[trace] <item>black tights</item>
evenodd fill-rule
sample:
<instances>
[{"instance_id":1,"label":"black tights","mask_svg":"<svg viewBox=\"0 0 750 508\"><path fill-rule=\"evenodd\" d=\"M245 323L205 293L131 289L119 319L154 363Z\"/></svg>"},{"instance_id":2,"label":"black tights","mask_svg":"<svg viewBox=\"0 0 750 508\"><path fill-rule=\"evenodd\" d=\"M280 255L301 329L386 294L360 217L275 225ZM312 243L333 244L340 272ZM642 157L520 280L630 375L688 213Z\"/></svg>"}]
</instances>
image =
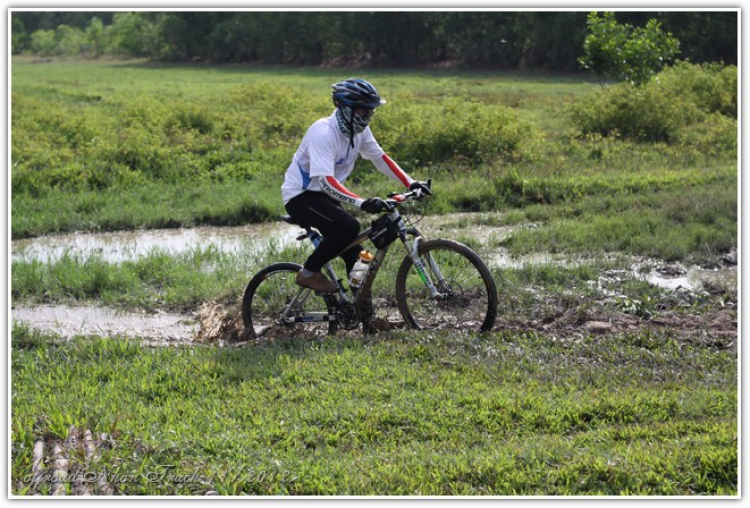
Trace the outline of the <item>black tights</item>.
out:
<instances>
[{"instance_id":1,"label":"black tights","mask_svg":"<svg viewBox=\"0 0 750 508\"><path fill-rule=\"evenodd\" d=\"M319 192L307 191L295 197L288 202L285 207L290 216L303 227L316 228L324 238L320 244L305 262L304 268L312 272L320 271L325 264L333 259L350 243L359 235L360 225L358 220L342 208L341 204L324 194ZM340 257L345 261L347 273L350 272L361 250L361 246L356 246L343 253Z\"/></svg>"}]
</instances>

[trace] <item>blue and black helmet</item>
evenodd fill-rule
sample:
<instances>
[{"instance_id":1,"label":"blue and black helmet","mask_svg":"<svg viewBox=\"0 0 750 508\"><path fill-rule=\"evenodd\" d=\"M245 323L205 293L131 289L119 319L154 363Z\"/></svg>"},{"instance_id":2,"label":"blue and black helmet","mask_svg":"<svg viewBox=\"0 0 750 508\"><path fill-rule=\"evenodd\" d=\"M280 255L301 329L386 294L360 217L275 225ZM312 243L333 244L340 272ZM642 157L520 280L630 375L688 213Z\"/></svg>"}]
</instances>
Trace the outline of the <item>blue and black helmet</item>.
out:
<instances>
[{"instance_id":1,"label":"blue and black helmet","mask_svg":"<svg viewBox=\"0 0 750 508\"><path fill-rule=\"evenodd\" d=\"M339 127L341 131L350 136L350 145L354 146L353 138L355 134L360 134L366 129L374 113L375 108L386 103L380 96L374 86L365 80L357 78L351 78L332 85L332 99L337 109L336 114Z\"/></svg>"},{"instance_id":2,"label":"blue and black helmet","mask_svg":"<svg viewBox=\"0 0 750 508\"><path fill-rule=\"evenodd\" d=\"M332 85L332 98L334 103L337 107L346 106L355 109L373 109L386 103L380 96L374 86L367 81L359 78L350 78Z\"/></svg>"}]
</instances>

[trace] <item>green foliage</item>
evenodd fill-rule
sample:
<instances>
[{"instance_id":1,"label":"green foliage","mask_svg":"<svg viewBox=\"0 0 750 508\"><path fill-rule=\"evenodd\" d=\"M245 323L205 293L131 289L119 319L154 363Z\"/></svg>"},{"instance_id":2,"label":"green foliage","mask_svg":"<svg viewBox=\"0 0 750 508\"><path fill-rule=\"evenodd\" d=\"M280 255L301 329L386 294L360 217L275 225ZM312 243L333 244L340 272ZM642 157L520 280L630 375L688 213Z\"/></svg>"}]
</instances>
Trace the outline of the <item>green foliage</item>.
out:
<instances>
[{"instance_id":1,"label":"green foliage","mask_svg":"<svg viewBox=\"0 0 750 508\"><path fill-rule=\"evenodd\" d=\"M34 32L31 36L30 48L33 53L43 57L51 56L57 53L55 34L53 30L39 30Z\"/></svg>"},{"instance_id":2,"label":"green foliage","mask_svg":"<svg viewBox=\"0 0 750 508\"><path fill-rule=\"evenodd\" d=\"M283 173L297 144L311 123L331 111L330 100L324 92L305 109L289 98L307 94L301 87L261 82L237 86L203 100L159 96L148 93L110 94L103 98L99 95L61 93L43 98L15 93L13 106L12 187L16 194L44 195L51 187L74 191L119 188L155 181L179 182L186 178L211 181L252 180L262 175ZM480 102L464 97L437 100L427 99L415 100L413 95L394 93L391 97L393 105L377 114L379 141L388 150L397 154L407 167L443 163L477 164L490 161L511 161L521 158L521 142L530 135L531 128L511 110L496 103Z\"/></svg>"},{"instance_id":3,"label":"green foliage","mask_svg":"<svg viewBox=\"0 0 750 508\"><path fill-rule=\"evenodd\" d=\"M521 142L531 134L531 126L521 120L517 114L509 108L496 103L485 103L464 97L456 97L425 101L416 100L412 94L393 94L393 102L399 106L379 111L379 142L390 152L399 154L399 158L409 165L420 166L447 163L461 163L476 164L489 161L512 161L520 158Z\"/></svg>"},{"instance_id":4,"label":"green foliage","mask_svg":"<svg viewBox=\"0 0 750 508\"><path fill-rule=\"evenodd\" d=\"M635 28L627 24L621 24L616 21L614 12L608 11L600 17L598 12L592 12L587 19L588 33L583 46L584 54L578 61L584 68L592 70L601 76L609 76L618 80L640 85L646 82L674 58L678 54L680 43L669 33L664 33L658 20L650 19L644 27Z\"/></svg>"},{"instance_id":5,"label":"green foliage","mask_svg":"<svg viewBox=\"0 0 750 508\"><path fill-rule=\"evenodd\" d=\"M20 54L28 47L30 39L30 35L26 32L24 23L21 17L16 13L10 13L8 14L11 18L11 54Z\"/></svg>"},{"instance_id":6,"label":"green foliage","mask_svg":"<svg viewBox=\"0 0 750 508\"><path fill-rule=\"evenodd\" d=\"M705 136L712 141L717 140L726 148L736 142L736 123L731 120L737 116L737 68L732 66L696 65L682 62L675 66L665 69L647 84L636 86L626 83L606 87L596 91L570 107L570 111L573 122L583 134L597 133L606 136L614 135L645 141L664 141L672 143L694 139L702 145L711 144L699 139ZM697 137L687 133L694 127L705 132ZM725 119L718 119L715 115L724 115Z\"/></svg>"},{"instance_id":7,"label":"green foliage","mask_svg":"<svg viewBox=\"0 0 750 508\"><path fill-rule=\"evenodd\" d=\"M562 71L577 71L576 61L587 33L586 12L519 11L491 12L370 12L266 12L260 11L228 12L216 11L152 12L38 11L34 12L13 12L13 54L31 51L39 55L37 48L30 48L28 42L34 33L64 25L86 32L86 44L79 46L81 56L115 55L133 58L145 57L165 61L257 62L306 65L415 67L438 66L496 69L540 69ZM628 51L653 63L647 47L656 41L661 48L660 27L655 20L646 24L645 14L667 27L683 44L684 56L695 62L720 61L737 64L738 12L698 11L621 12L617 18L632 19L647 26L636 30L638 41L625 41ZM48 55L63 53L54 47Z\"/></svg>"},{"instance_id":8,"label":"green foliage","mask_svg":"<svg viewBox=\"0 0 750 508\"><path fill-rule=\"evenodd\" d=\"M142 12L119 12L114 14L113 22L108 26L107 33L109 40L108 46L114 55L134 57L137 58L147 56L151 51L154 44L154 34L155 28L152 23L147 22Z\"/></svg>"},{"instance_id":9,"label":"green foliage","mask_svg":"<svg viewBox=\"0 0 750 508\"><path fill-rule=\"evenodd\" d=\"M717 113L732 118L738 118L738 67L730 65L722 65L714 63L696 65L685 61L678 61L673 65L666 68L655 77L659 85L667 90L675 97L683 98L709 113Z\"/></svg>"},{"instance_id":10,"label":"green foliage","mask_svg":"<svg viewBox=\"0 0 750 508\"><path fill-rule=\"evenodd\" d=\"M437 79L434 72L381 73L370 76L389 101L373 118L372 130L385 149L415 178L432 178L436 191L427 213L510 210L508 221L537 225L517 233L507 246L516 253L557 250L573 253L620 250L672 259L709 260L736 246L737 196L737 120L718 111L728 111L736 68L677 64L643 87L621 84L603 89L590 83L544 76L454 74ZM336 71L215 66L172 66L131 63L78 62L31 64L22 60L13 66L11 164L11 236L17 238L67 231L232 225L269 220L284 212L278 188L302 133L313 120L332 112L327 87L339 76ZM397 189L365 160L346 184L361 195L383 195ZM639 126L639 114L654 120L630 137L593 132L579 136L587 122L610 121L601 132L616 132L618 116L607 113L614 103L623 110L618 115ZM669 142L641 142L655 125L663 125ZM689 105L669 119L670 101ZM564 113L571 108L579 116L577 125ZM304 109L288 97L305 97ZM727 99L703 100L715 95Z\"/></svg>"},{"instance_id":11,"label":"green foliage","mask_svg":"<svg viewBox=\"0 0 750 508\"><path fill-rule=\"evenodd\" d=\"M48 444L66 440L70 425L112 438L86 466L131 478L113 485L119 495L202 495L211 490L223 495L431 495L435 496L618 495L682 496L739 494L736 353L692 346L678 333L581 336L573 340L533 333L506 332L484 336L389 333L376 342L347 339L320 342L301 339L248 348L189 347L148 349L135 340L94 338L58 341L17 325L12 330L9 442L11 494L21 494L29 484L35 440L43 437ZM171 480L156 468L172 464L171 473L188 481Z\"/></svg>"}]
</instances>

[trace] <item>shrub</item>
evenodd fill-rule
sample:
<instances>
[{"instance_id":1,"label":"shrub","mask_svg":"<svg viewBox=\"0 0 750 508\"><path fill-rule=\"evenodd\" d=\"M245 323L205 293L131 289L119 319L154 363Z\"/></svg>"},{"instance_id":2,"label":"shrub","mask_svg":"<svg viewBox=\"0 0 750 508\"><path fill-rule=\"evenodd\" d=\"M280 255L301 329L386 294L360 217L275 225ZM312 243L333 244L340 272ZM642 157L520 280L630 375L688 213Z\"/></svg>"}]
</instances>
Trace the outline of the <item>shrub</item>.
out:
<instances>
[{"instance_id":1,"label":"shrub","mask_svg":"<svg viewBox=\"0 0 750 508\"><path fill-rule=\"evenodd\" d=\"M736 66L725 66L715 63L697 65L681 61L666 69L658 75L656 81L661 87L665 88L675 95L688 98L700 108L710 113L718 113L730 117L737 118L738 70Z\"/></svg>"},{"instance_id":2,"label":"shrub","mask_svg":"<svg viewBox=\"0 0 750 508\"><path fill-rule=\"evenodd\" d=\"M214 125L214 120L211 115L206 109L193 105L187 105L172 107L173 111L166 121L166 127L169 132L176 129L181 130L194 130L201 134L206 134L212 132Z\"/></svg>"},{"instance_id":3,"label":"shrub","mask_svg":"<svg viewBox=\"0 0 750 508\"><path fill-rule=\"evenodd\" d=\"M239 87L225 98L225 102L232 105L233 109L241 112L241 120L248 125L248 133L252 138L273 146L284 143L297 143L312 122L332 111L334 105L324 96L318 100L311 99L305 89L275 84L271 86L267 83L253 83Z\"/></svg>"},{"instance_id":4,"label":"shrub","mask_svg":"<svg viewBox=\"0 0 750 508\"><path fill-rule=\"evenodd\" d=\"M56 54L57 48L57 44L55 38L55 30L38 30L32 33L30 46L31 52L42 57L47 57Z\"/></svg>"},{"instance_id":5,"label":"shrub","mask_svg":"<svg viewBox=\"0 0 750 508\"><path fill-rule=\"evenodd\" d=\"M736 115L736 76L736 68L692 65L684 62L675 67L664 70L655 79L640 87L625 83L600 88L570 108L571 121L584 134L600 134L604 136L620 136L637 140L655 142L662 141L674 143L691 138L683 132L705 122L712 113ZM715 122L720 130L726 131L727 122Z\"/></svg>"},{"instance_id":6,"label":"shrub","mask_svg":"<svg viewBox=\"0 0 750 508\"><path fill-rule=\"evenodd\" d=\"M385 109L378 115L378 139L385 149L394 152L400 160L408 164L436 164L458 160L472 164L476 164L495 159L514 159L520 157L520 144L530 133L530 126L524 122L510 109L500 105L483 103L467 98L450 98L417 103L410 94L403 94L393 101L399 106Z\"/></svg>"}]
</instances>

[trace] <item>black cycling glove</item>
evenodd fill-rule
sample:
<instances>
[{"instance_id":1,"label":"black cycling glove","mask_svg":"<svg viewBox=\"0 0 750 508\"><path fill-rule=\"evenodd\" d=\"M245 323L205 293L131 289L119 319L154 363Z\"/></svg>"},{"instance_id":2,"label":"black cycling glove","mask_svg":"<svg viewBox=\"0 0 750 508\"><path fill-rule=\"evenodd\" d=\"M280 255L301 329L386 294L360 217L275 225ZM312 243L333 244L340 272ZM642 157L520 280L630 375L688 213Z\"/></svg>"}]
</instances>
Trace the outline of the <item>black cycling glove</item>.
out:
<instances>
[{"instance_id":1,"label":"black cycling glove","mask_svg":"<svg viewBox=\"0 0 750 508\"><path fill-rule=\"evenodd\" d=\"M386 204L384 200L378 197L375 197L364 200L360 207L361 210L368 213L379 213L387 208Z\"/></svg>"},{"instance_id":2,"label":"black cycling glove","mask_svg":"<svg viewBox=\"0 0 750 508\"><path fill-rule=\"evenodd\" d=\"M421 182L414 180L409 187L409 191L420 190L422 195L431 195L432 193L430 189L430 182Z\"/></svg>"}]
</instances>

